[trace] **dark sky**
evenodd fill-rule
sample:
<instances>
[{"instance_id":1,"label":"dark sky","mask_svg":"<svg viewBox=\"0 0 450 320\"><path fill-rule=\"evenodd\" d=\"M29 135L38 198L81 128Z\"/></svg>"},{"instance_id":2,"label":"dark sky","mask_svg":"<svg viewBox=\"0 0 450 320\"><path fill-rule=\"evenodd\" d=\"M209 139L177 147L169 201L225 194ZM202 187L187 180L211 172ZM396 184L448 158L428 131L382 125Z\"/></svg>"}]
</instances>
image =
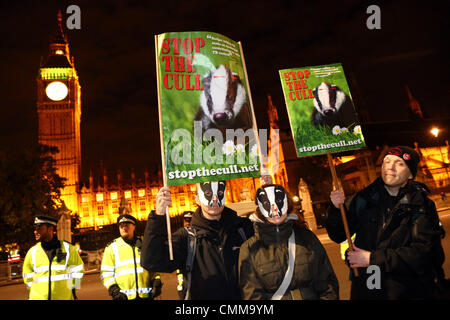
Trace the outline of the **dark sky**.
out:
<instances>
[{"instance_id":1,"label":"dark sky","mask_svg":"<svg viewBox=\"0 0 450 320\"><path fill-rule=\"evenodd\" d=\"M82 88L82 150L83 178L85 182L91 168L97 173L100 163L115 176L115 169L122 169L126 177L133 167L138 175L142 175L144 167L153 170L160 166L160 156L154 47L154 34L173 31L214 31L242 43L259 128L267 127L267 94L271 94L283 124L288 124L278 73L280 69L341 62L344 66L358 113L367 115L370 122L408 120L406 85L410 88L427 118L449 118L450 91L449 86L449 1L443 1L210 1L197 1L0 1L0 95L1 99L0 144L23 148L37 139L36 81L41 57L46 57L49 39L56 31L56 13L60 8L67 20L66 8L73 3L81 8L81 30L65 30ZM367 8L372 3L381 7L381 30L370 30L366 28Z\"/></svg>"}]
</instances>

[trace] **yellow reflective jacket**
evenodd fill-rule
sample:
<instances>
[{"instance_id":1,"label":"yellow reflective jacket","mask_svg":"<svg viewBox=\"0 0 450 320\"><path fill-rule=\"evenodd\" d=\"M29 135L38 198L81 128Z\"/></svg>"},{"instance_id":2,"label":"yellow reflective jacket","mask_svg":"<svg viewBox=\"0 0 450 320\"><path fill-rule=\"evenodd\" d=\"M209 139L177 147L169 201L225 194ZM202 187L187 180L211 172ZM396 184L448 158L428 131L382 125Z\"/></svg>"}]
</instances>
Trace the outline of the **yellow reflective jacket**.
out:
<instances>
[{"instance_id":1,"label":"yellow reflective jacket","mask_svg":"<svg viewBox=\"0 0 450 320\"><path fill-rule=\"evenodd\" d=\"M20 255L19 250L13 250L9 252L8 258L8 262L11 263L15 263L20 262Z\"/></svg>"},{"instance_id":2,"label":"yellow reflective jacket","mask_svg":"<svg viewBox=\"0 0 450 320\"><path fill-rule=\"evenodd\" d=\"M340 245L341 258L345 261L346 259L345 253L349 247L348 241L346 240L340 243ZM354 235L351 238L352 241L353 243L356 236L356 234L352 234Z\"/></svg>"},{"instance_id":3,"label":"yellow reflective jacket","mask_svg":"<svg viewBox=\"0 0 450 320\"><path fill-rule=\"evenodd\" d=\"M77 252L75 247L64 241L60 241L60 254L56 256L50 261L40 242L31 248L26 255L23 266L23 279L25 284L30 291L29 300L74 300L72 289L78 288L84 273L84 267L82 259Z\"/></svg>"},{"instance_id":4,"label":"yellow reflective jacket","mask_svg":"<svg viewBox=\"0 0 450 320\"><path fill-rule=\"evenodd\" d=\"M148 298L153 287L151 287L153 280L159 278L159 274L149 272L142 268L140 261L140 249L142 240L139 236L136 241L136 245L132 246L124 241L123 237L119 237L112 241L105 249L102 261L101 270L101 278L104 285L107 289L114 284L118 285L122 293L126 294L129 300L136 298L136 292L138 292L140 298Z\"/></svg>"}]
</instances>

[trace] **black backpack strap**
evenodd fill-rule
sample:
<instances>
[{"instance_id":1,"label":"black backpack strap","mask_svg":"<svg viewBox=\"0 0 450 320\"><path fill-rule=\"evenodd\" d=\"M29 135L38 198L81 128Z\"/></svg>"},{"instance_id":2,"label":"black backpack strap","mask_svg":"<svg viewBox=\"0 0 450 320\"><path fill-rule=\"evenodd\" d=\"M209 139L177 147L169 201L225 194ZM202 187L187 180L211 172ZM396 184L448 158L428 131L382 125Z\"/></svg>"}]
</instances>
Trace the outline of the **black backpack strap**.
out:
<instances>
[{"instance_id":1,"label":"black backpack strap","mask_svg":"<svg viewBox=\"0 0 450 320\"><path fill-rule=\"evenodd\" d=\"M188 226L184 228L187 231L188 235L188 243L187 250L188 250L186 262L186 291L185 300L189 300L190 298L191 275L193 267L195 255L197 238L196 235L196 231L195 227L191 226Z\"/></svg>"},{"instance_id":2,"label":"black backpack strap","mask_svg":"<svg viewBox=\"0 0 450 320\"><path fill-rule=\"evenodd\" d=\"M244 229L241 227L239 228L237 229L239 230L237 230L241 237L242 237L244 243L247 239Z\"/></svg>"}]
</instances>

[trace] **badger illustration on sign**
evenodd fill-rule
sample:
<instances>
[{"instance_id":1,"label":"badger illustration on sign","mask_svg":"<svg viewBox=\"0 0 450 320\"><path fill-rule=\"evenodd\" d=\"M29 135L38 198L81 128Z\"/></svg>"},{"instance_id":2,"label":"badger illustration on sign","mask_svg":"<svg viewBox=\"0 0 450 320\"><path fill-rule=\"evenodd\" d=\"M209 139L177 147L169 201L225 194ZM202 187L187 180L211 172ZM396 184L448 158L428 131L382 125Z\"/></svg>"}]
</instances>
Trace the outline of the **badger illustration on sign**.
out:
<instances>
[{"instance_id":1,"label":"badger illustration on sign","mask_svg":"<svg viewBox=\"0 0 450 320\"><path fill-rule=\"evenodd\" d=\"M312 122L317 128L318 125L331 127L338 125L341 127L347 127L353 124L353 125L357 123L357 118L351 99L340 89L335 85L323 82L313 90L314 96L314 108L311 116Z\"/></svg>"},{"instance_id":2,"label":"badger illustration on sign","mask_svg":"<svg viewBox=\"0 0 450 320\"><path fill-rule=\"evenodd\" d=\"M237 129L241 128L245 130L251 127L251 123L249 114L247 97L245 89L237 73L234 73L223 65L220 65L217 69L213 69L210 73L203 77L204 89L200 97L200 107L195 117L195 121L202 121L202 128L203 132L211 128L218 128L224 135L226 129Z\"/></svg>"}]
</instances>

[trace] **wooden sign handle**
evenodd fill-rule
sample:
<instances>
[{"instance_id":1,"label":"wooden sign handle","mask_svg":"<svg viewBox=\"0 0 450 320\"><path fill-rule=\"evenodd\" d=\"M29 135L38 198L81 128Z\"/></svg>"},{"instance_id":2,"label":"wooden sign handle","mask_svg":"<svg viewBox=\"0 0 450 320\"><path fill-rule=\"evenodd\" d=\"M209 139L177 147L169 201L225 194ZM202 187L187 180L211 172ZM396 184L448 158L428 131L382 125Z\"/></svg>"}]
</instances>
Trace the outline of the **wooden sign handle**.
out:
<instances>
[{"instance_id":1,"label":"wooden sign handle","mask_svg":"<svg viewBox=\"0 0 450 320\"><path fill-rule=\"evenodd\" d=\"M163 134L162 117L161 102L160 83L159 81L160 77L159 61L158 57L159 57L158 37L159 36L155 35L155 48L156 70L157 87L158 99L159 126L160 130L160 141L161 151L162 169L163 183L164 187L167 187L167 182L165 160L164 143ZM169 255L170 260L173 260L173 251L172 242L171 225L169 211L169 207L166 207L166 219L168 239Z\"/></svg>"},{"instance_id":2,"label":"wooden sign handle","mask_svg":"<svg viewBox=\"0 0 450 320\"><path fill-rule=\"evenodd\" d=\"M348 224L348 223L345 211L344 206L343 204L340 204L339 208L341 213L341 217L343 222L345 232L348 244L349 244L349 249L354 252L354 248L349 229ZM331 171L333 182L333 190L339 189L340 190L338 182L338 179L335 167L333 161L331 153L327 153L328 163ZM358 277L359 273L357 268L352 268L356 277Z\"/></svg>"},{"instance_id":3,"label":"wooden sign handle","mask_svg":"<svg viewBox=\"0 0 450 320\"><path fill-rule=\"evenodd\" d=\"M253 126L252 127L256 141L258 150L259 151L260 165L260 173L264 163L262 157L261 158L262 152L257 125L252 98L247 71L244 54L243 51L242 47L242 43L239 41L238 43L240 52L245 79L248 92L248 96L250 105L250 115L252 119Z\"/></svg>"}]
</instances>

